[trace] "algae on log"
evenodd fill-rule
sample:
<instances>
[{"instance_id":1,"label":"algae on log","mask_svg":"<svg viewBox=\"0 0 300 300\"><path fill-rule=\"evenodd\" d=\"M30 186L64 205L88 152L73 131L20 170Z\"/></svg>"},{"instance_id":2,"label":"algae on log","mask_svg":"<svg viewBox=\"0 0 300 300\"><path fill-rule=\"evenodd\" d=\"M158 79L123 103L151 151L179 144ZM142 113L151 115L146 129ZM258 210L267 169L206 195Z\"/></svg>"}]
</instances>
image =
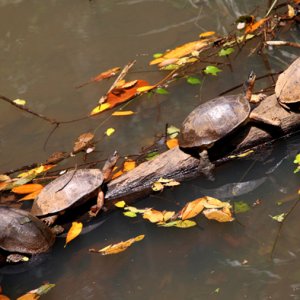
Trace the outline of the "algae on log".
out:
<instances>
[{"instance_id":1,"label":"algae on log","mask_svg":"<svg viewBox=\"0 0 300 300\"><path fill-rule=\"evenodd\" d=\"M178 147L176 147L163 153L153 160L142 163L134 169L111 181L108 185L108 190L106 194L106 205L109 209L113 202L120 200L131 201L150 194L152 190L151 185L161 177L182 180L200 175L199 168L199 160L184 152ZM249 123L240 129L230 137L222 139L221 143L227 147L222 147L217 143L209 150L212 161L217 164L227 161L226 157L231 154L235 154L243 152L252 148L277 139L300 129L300 113L293 112L289 112L282 107L278 102L275 94L268 97L259 104L253 111L257 114L282 121L280 127L276 128L257 123Z\"/></svg>"}]
</instances>

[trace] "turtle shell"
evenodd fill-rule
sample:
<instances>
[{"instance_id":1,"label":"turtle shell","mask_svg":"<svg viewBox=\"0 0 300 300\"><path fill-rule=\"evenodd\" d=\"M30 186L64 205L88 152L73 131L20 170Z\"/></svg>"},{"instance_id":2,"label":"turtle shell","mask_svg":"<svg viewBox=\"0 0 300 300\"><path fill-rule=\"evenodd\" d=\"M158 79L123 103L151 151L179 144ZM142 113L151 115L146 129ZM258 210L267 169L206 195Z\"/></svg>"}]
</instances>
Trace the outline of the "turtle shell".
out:
<instances>
[{"instance_id":1,"label":"turtle shell","mask_svg":"<svg viewBox=\"0 0 300 300\"><path fill-rule=\"evenodd\" d=\"M79 204L83 201L87 199L89 195L96 191L100 187L103 182L103 175L100 169L79 169L77 170L72 170L59 177L44 187L42 191L34 201L31 211L32 214L38 216L44 216L50 214L54 214L64 210L75 204Z\"/></svg>"},{"instance_id":2,"label":"turtle shell","mask_svg":"<svg viewBox=\"0 0 300 300\"><path fill-rule=\"evenodd\" d=\"M43 222L26 211L19 209L2 206L0 206L0 248L9 252L15 252L29 254L41 253L47 251L53 244L55 240L55 236L52 232Z\"/></svg>"},{"instance_id":3,"label":"turtle shell","mask_svg":"<svg viewBox=\"0 0 300 300\"><path fill-rule=\"evenodd\" d=\"M190 148L197 147L205 149L213 145L213 143L222 138L231 132L245 121L247 120L251 109L248 100L241 94L239 95L230 95L216 98L212 100L200 105L191 112L183 122L181 132L179 138L179 145L183 148Z\"/></svg>"},{"instance_id":4,"label":"turtle shell","mask_svg":"<svg viewBox=\"0 0 300 300\"><path fill-rule=\"evenodd\" d=\"M277 83L276 81L275 91L276 95L279 100L279 102L286 104L291 104L295 103L300 102L300 58L299 58L293 62L278 78Z\"/></svg>"}]
</instances>

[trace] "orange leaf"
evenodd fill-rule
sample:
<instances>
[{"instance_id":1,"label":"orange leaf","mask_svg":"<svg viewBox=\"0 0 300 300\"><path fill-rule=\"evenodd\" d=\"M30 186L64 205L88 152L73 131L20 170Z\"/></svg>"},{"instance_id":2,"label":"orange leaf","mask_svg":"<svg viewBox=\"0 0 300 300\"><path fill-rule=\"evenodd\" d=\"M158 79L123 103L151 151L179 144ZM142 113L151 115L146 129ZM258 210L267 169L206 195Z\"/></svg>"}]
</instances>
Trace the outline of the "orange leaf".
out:
<instances>
[{"instance_id":1,"label":"orange leaf","mask_svg":"<svg viewBox=\"0 0 300 300\"><path fill-rule=\"evenodd\" d=\"M42 189L38 190L37 190L31 193L20 199L19 200L19 201L34 200L38 195L41 191Z\"/></svg>"},{"instance_id":2,"label":"orange leaf","mask_svg":"<svg viewBox=\"0 0 300 300\"><path fill-rule=\"evenodd\" d=\"M201 213L204 208L203 201L204 201L203 198L199 198L195 200L187 203L180 213L182 221L183 220L189 219L194 217L200 213Z\"/></svg>"},{"instance_id":3,"label":"orange leaf","mask_svg":"<svg viewBox=\"0 0 300 300\"><path fill-rule=\"evenodd\" d=\"M203 38L215 35L215 32L213 31L206 31L208 32L204 32L200 34L199 35L200 38Z\"/></svg>"},{"instance_id":4,"label":"orange leaf","mask_svg":"<svg viewBox=\"0 0 300 300\"><path fill-rule=\"evenodd\" d=\"M136 166L136 162L133 160L128 160L124 162L123 171L126 172L131 170L135 168Z\"/></svg>"},{"instance_id":5,"label":"orange leaf","mask_svg":"<svg viewBox=\"0 0 300 300\"><path fill-rule=\"evenodd\" d=\"M0 300L10 300L10 298L2 294L0 294Z\"/></svg>"},{"instance_id":6,"label":"orange leaf","mask_svg":"<svg viewBox=\"0 0 300 300\"><path fill-rule=\"evenodd\" d=\"M178 139L174 138L175 139L170 139L166 141L166 143L169 149L171 149L177 146L178 146Z\"/></svg>"},{"instance_id":7,"label":"orange leaf","mask_svg":"<svg viewBox=\"0 0 300 300\"><path fill-rule=\"evenodd\" d=\"M91 81L100 81L100 80L109 78L115 75L116 75L116 73L120 71L120 68L119 67L115 67L115 68L110 69L99 74L92 78L91 77Z\"/></svg>"},{"instance_id":8,"label":"orange leaf","mask_svg":"<svg viewBox=\"0 0 300 300\"><path fill-rule=\"evenodd\" d=\"M39 191L44 187L40 184L24 184L24 185L16 187L13 188L12 191L17 194L27 194L32 193L38 191Z\"/></svg>"},{"instance_id":9,"label":"orange leaf","mask_svg":"<svg viewBox=\"0 0 300 300\"><path fill-rule=\"evenodd\" d=\"M114 179L120 176L124 173L123 170L119 170L119 171L113 174L112 179Z\"/></svg>"},{"instance_id":10,"label":"orange leaf","mask_svg":"<svg viewBox=\"0 0 300 300\"><path fill-rule=\"evenodd\" d=\"M246 35L247 34L251 33L255 31L261 26L269 19L267 18L263 18L258 21L254 23L250 24L247 25L245 31Z\"/></svg>"},{"instance_id":11,"label":"orange leaf","mask_svg":"<svg viewBox=\"0 0 300 300\"><path fill-rule=\"evenodd\" d=\"M81 222L72 222L72 225L67 234L65 246L63 247L67 247L66 246L69 242L75 238L81 233L83 225Z\"/></svg>"},{"instance_id":12,"label":"orange leaf","mask_svg":"<svg viewBox=\"0 0 300 300\"><path fill-rule=\"evenodd\" d=\"M113 112L112 115L113 116L125 116L135 114L133 111L115 111L117 112Z\"/></svg>"},{"instance_id":13,"label":"orange leaf","mask_svg":"<svg viewBox=\"0 0 300 300\"><path fill-rule=\"evenodd\" d=\"M151 223L155 223L164 221L164 217L162 212L157 210L151 209L149 209L143 214L143 218L149 220Z\"/></svg>"},{"instance_id":14,"label":"orange leaf","mask_svg":"<svg viewBox=\"0 0 300 300\"><path fill-rule=\"evenodd\" d=\"M203 211L203 215L204 214L206 218L215 220L219 222L230 222L234 220L234 219L231 214L230 210L227 209L223 210L216 209L212 208L213 209L207 209Z\"/></svg>"}]
</instances>

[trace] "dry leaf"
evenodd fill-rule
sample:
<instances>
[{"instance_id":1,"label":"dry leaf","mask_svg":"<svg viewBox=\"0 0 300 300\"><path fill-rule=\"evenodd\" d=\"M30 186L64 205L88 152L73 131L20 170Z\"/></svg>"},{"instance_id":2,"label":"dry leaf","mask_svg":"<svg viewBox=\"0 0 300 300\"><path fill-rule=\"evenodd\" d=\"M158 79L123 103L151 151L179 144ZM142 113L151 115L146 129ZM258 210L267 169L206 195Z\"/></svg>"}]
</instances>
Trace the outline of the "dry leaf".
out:
<instances>
[{"instance_id":1,"label":"dry leaf","mask_svg":"<svg viewBox=\"0 0 300 300\"><path fill-rule=\"evenodd\" d=\"M123 167L123 171L126 172L127 172L135 168L136 166L136 162L133 160L129 160L129 159L125 161Z\"/></svg>"},{"instance_id":2,"label":"dry leaf","mask_svg":"<svg viewBox=\"0 0 300 300\"><path fill-rule=\"evenodd\" d=\"M22 178L29 177L33 175L37 175L41 173L45 172L50 169L54 167L55 167L55 165L51 165L51 164L49 165L42 165L39 167L37 167L26 172L24 172L18 175L17 177Z\"/></svg>"},{"instance_id":3,"label":"dry leaf","mask_svg":"<svg viewBox=\"0 0 300 300\"><path fill-rule=\"evenodd\" d=\"M19 201L33 200L38 196L42 189L38 190L37 190L33 192L18 200Z\"/></svg>"},{"instance_id":4,"label":"dry leaf","mask_svg":"<svg viewBox=\"0 0 300 300\"><path fill-rule=\"evenodd\" d=\"M254 23L248 24L247 25L245 31L246 34L253 33L255 31L266 22L269 18L263 18L258 21Z\"/></svg>"},{"instance_id":5,"label":"dry leaf","mask_svg":"<svg viewBox=\"0 0 300 300\"><path fill-rule=\"evenodd\" d=\"M55 284L51 284L48 283L44 284L40 287L37 289L31 291L22 296L17 298L17 300L35 300L39 299L41 295L48 293L54 286L55 288Z\"/></svg>"},{"instance_id":6,"label":"dry leaf","mask_svg":"<svg viewBox=\"0 0 300 300\"><path fill-rule=\"evenodd\" d=\"M27 194L32 193L38 191L39 191L44 187L40 184L24 184L24 185L16 187L13 188L12 191L13 192L17 194Z\"/></svg>"},{"instance_id":7,"label":"dry leaf","mask_svg":"<svg viewBox=\"0 0 300 300\"><path fill-rule=\"evenodd\" d=\"M73 153L76 153L86 149L88 147L94 142L94 137L95 137L93 133L88 132L88 133L81 134L77 139L74 144L73 149Z\"/></svg>"},{"instance_id":8,"label":"dry leaf","mask_svg":"<svg viewBox=\"0 0 300 300\"><path fill-rule=\"evenodd\" d=\"M158 224L159 226L166 227L173 227L184 228L188 228L196 226L198 224L194 221L190 220L176 220L171 222Z\"/></svg>"},{"instance_id":9,"label":"dry leaf","mask_svg":"<svg viewBox=\"0 0 300 300\"><path fill-rule=\"evenodd\" d=\"M136 85L136 84L138 81L139 80L135 80L127 82L126 82L122 85L123 86L121 87L126 89L127 88L131 88Z\"/></svg>"},{"instance_id":10,"label":"dry leaf","mask_svg":"<svg viewBox=\"0 0 300 300\"><path fill-rule=\"evenodd\" d=\"M199 198L195 200L187 203L183 209L181 210L179 214L182 220L184 220L192 218L196 216L203 211L204 207L203 202L206 201L202 198Z\"/></svg>"},{"instance_id":11,"label":"dry leaf","mask_svg":"<svg viewBox=\"0 0 300 300\"><path fill-rule=\"evenodd\" d=\"M113 112L112 115L113 116L126 116L130 115L135 114L133 111L115 111L117 112Z\"/></svg>"},{"instance_id":12,"label":"dry leaf","mask_svg":"<svg viewBox=\"0 0 300 300\"><path fill-rule=\"evenodd\" d=\"M143 218L149 220L151 223L166 222L172 218L175 214L175 212L173 211L160 211L153 209L147 209L143 214Z\"/></svg>"},{"instance_id":13,"label":"dry leaf","mask_svg":"<svg viewBox=\"0 0 300 300\"><path fill-rule=\"evenodd\" d=\"M199 34L199 37L202 38L203 38L215 35L215 32L213 31L209 31Z\"/></svg>"},{"instance_id":14,"label":"dry leaf","mask_svg":"<svg viewBox=\"0 0 300 300\"><path fill-rule=\"evenodd\" d=\"M227 202L223 202L215 198L208 196L204 196L206 197L201 198L205 200L203 203L204 207L207 208L222 208L226 207L231 208L231 205Z\"/></svg>"},{"instance_id":15,"label":"dry leaf","mask_svg":"<svg viewBox=\"0 0 300 300\"><path fill-rule=\"evenodd\" d=\"M207 209L203 211L203 215L204 214L206 218L218 221L219 222L230 222L234 220L231 213L227 208L225 211L213 208L211 209Z\"/></svg>"},{"instance_id":16,"label":"dry leaf","mask_svg":"<svg viewBox=\"0 0 300 300\"><path fill-rule=\"evenodd\" d=\"M112 245L110 245L99 250L91 249L88 250L91 252L95 252L100 253L103 255L105 255L116 254L124 251L133 244L133 243L138 242L144 239L145 235L140 235L138 236L130 239L126 241L122 241L122 242Z\"/></svg>"},{"instance_id":17,"label":"dry leaf","mask_svg":"<svg viewBox=\"0 0 300 300\"><path fill-rule=\"evenodd\" d=\"M164 189L164 185L162 183L158 182L154 182L151 187L153 191L160 191Z\"/></svg>"},{"instance_id":18,"label":"dry leaf","mask_svg":"<svg viewBox=\"0 0 300 300\"><path fill-rule=\"evenodd\" d=\"M171 149L178 146L179 145L178 140L178 139L175 138L171 139L167 140L167 141L166 143L168 148Z\"/></svg>"},{"instance_id":19,"label":"dry leaf","mask_svg":"<svg viewBox=\"0 0 300 300\"><path fill-rule=\"evenodd\" d=\"M115 131L115 129L113 128L108 128L105 132L105 133L107 136L111 136Z\"/></svg>"},{"instance_id":20,"label":"dry leaf","mask_svg":"<svg viewBox=\"0 0 300 300\"><path fill-rule=\"evenodd\" d=\"M147 85L149 86L144 86L137 89L137 93L140 93L147 92L155 88L157 86L153 85L151 86Z\"/></svg>"},{"instance_id":21,"label":"dry leaf","mask_svg":"<svg viewBox=\"0 0 300 300\"><path fill-rule=\"evenodd\" d=\"M72 225L67 234L66 241L66 242L64 246L65 248L69 242L74 239L81 233L83 225L81 222L72 222Z\"/></svg>"}]
</instances>

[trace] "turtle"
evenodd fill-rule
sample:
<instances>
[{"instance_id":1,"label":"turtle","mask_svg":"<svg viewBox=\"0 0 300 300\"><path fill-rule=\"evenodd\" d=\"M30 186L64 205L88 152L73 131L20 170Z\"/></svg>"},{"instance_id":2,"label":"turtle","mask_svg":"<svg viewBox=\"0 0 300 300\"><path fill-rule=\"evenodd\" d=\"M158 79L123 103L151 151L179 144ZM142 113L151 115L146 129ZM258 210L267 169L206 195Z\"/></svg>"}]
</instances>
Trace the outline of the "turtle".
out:
<instances>
[{"instance_id":1,"label":"turtle","mask_svg":"<svg viewBox=\"0 0 300 300\"><path fill-rule=\"evenodd\" d=\"M196 107L185 119L182 124L179 136L179 147L184 150L197 150L199 153L200 163L199 168L210 180L214 179L211 172L215 165L210 162L208 155L208 149L213 146L215 142L228 135L247 121L251 119L271 125L279 127L280 123L278 120L272 120L257 114L251 111L250 101L254 84L257 75L252 71L244 84L244 91L242 94L222 96L213 99Z\"/></svg>"},{"instance_id":2,"label":"turtle","mask_svg":"<svg viewBox=\"0 0 300 300\"><path fill-rule=\"evenodd\" d=\"M55 239L55 235L50 228L39 219L27 211L20 209L4 206L0 206L0 248L6 252L11 253L6 258L6 262L18 262L23 260L24 254L36 254L46 252L49 250L54 243Z\"/></svg>"},{"instance_id":3,"label":"turtle","mask_svg":"<svg viewBox=\"0 0 300 300\"><path fill-rule=\"evenodd\" d=\"M276 83L275 89L275 93L277 98L280 105L289 110L293 107L299 110L300 106L300 58L298 58L281 74L280 74Z\"/></svg>"},{"instance_id":4,"label":"turtle","mask_svg":"<svg viewBox=\"0 0 300 300\"><path fill-rule=\"evenodd\" d=\"M31 213L36 216L41 217L49 226L54 223L60 213L62 213L67 209L82 204L92 197L97 195L97 204L92 206L89 212L91 216L96 216L103 206L104 202L104 194L101 188L102 184L106 182L110 179L113 167L114 167L119 157L119 156L116 150L108 159L101 170L99 169L77 169L71 170L46 185L34 201L31 209Z\"/></svg>"}]
</instances>

